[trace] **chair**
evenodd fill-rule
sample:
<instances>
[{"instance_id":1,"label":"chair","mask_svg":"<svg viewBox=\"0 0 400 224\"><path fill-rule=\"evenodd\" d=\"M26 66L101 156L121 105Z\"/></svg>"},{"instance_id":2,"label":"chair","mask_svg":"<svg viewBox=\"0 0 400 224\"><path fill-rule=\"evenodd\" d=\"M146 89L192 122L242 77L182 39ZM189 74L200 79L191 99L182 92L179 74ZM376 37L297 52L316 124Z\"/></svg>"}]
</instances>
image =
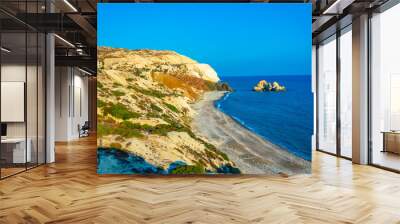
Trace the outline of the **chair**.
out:
<instances>
[{"instance_id":1,"label":"chair","mask_svg":"<svg viewBox=\"0 0 400 224\"><path fill-rule=\"evenodd\" d=\"M85 137L89 136L89 132L90 126L89 121L85 121L85 122L82 126L81 128L79 124L78 126L79 136L79 138L84 137Z\"/></svg>"}]
</instances>

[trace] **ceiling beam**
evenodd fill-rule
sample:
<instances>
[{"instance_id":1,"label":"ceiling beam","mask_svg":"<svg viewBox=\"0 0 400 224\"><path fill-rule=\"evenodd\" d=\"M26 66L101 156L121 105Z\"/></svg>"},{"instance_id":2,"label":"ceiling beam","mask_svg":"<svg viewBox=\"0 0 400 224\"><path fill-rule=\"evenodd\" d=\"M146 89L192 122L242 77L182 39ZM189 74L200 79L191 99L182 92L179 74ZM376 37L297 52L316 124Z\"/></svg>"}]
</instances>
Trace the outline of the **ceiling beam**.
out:
<instances>
[{"instance_id":1,"label":"ceiling beam","mask_svg":"<svg viewBox=\"0 0 400 224\"><path fill-rule=\"evenodd\" d=\"M86 18L79 14L68 14L68 17L78 25L89 37L86 41L90 43L91 46L96 46L97 32L96 28L91 25Z\"/></svg>"},{"instance_id":2,"label":"ceiling beam","mask_svg":"<svg viewBox=\"0 0 400 224\"><path fill-rule=\"evenodd\" d=\"M82 67L86 67L91 69L92 70L96 71L97 63L97 59L96 57L88 56L55 56L55 65L58 66L65 66Z\"/></svg>"}]
</instances>

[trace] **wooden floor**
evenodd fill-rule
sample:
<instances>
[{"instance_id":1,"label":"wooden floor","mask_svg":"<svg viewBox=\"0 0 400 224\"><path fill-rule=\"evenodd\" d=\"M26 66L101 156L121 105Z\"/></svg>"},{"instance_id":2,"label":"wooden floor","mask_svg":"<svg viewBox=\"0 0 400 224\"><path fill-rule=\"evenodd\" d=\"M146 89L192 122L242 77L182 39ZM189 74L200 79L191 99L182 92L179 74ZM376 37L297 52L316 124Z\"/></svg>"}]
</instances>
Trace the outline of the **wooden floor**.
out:
<instances>
[{"instance_id":1,"label":"wooden floor","mask_svg":"<svg viewBox=\"0 0 400 224\"><path fill-rule=\"evenodd\" d=\"M321 153L314 153L313 174L289 177L253 176L219 177L146 177L124 176L100 176L96 174L96 143L94 138L87 138L81 141L57 145L57 163L37 168L0 181L0 223L174 223L307 223L400 223L400 175L372 167L353 165L349 161L337 158Z\"/></svg>"}]
</instances>

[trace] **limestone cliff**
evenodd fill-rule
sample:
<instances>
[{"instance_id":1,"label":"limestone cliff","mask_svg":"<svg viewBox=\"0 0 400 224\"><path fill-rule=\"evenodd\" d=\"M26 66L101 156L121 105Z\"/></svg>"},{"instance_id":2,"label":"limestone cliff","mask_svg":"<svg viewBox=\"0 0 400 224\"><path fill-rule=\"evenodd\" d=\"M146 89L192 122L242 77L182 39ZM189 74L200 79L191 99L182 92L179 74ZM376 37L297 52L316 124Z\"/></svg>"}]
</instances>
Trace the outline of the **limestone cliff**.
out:
<instances>
[{"instance_id":1,"label":"limestone cliff","mask_svg":"<svg viewBox=\"0 0 400 224\"><path fill-rule=\"evenodd\" d=\"M143 158L149 163L163 169L168 169L172 163L185 164L184 168L180 167L176 172L185 173L185 169L198 173L205 172L217 172L222 167L234 167L234 165L225 154L221 152L206 140L192 132L190 128L190 123L194 113L189 104L195 102L206 91L216 90L222 88L217 74L211 66L199 63L187 57L172 51L146 50L131 50L100 47L98 53L98 146L102 148L116 148L132 153Z\"/></svg>"}]
</instances>

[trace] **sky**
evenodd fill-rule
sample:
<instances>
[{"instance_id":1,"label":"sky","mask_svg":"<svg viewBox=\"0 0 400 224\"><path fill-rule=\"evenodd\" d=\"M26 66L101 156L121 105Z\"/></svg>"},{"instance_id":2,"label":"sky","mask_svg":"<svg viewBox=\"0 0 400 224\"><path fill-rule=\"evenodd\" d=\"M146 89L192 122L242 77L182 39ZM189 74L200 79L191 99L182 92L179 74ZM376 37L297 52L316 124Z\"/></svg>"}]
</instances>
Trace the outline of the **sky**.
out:
<instances>
[{"instance_id":1,"label":"sky","mask_svg":"<svg viewBox=\"0 0 400 224\"><path fill-rule=\"evenodd\" d=\"M98 46L133 49L172 50L202 63L210 64L220 76L256 76L279 75L311 75L311 33L311 4L299 4L227 3L193 4L185 3L144 3L140 4L124 3L98 3Z\"/></svg>"}]
</instances>

